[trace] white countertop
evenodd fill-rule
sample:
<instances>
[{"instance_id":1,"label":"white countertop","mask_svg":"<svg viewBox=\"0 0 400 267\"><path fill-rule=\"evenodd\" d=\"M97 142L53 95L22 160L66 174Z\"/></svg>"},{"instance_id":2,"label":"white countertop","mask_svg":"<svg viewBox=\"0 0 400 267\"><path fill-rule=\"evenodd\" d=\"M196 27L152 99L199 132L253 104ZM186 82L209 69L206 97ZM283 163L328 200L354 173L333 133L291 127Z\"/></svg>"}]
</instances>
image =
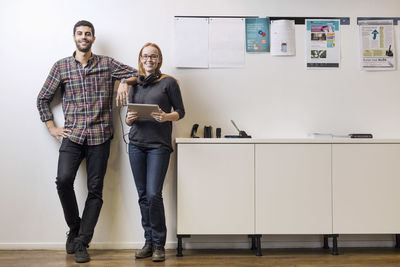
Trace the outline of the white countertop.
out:
<instances>
[{"instance_id":1,"label":"white countertop","mask_svg":"<svg viewBox=\"0 0 400 267\"><path fill-rule=\"evenodd\" d=\"M313 138L286 138L282 139L278 138L263 139L249 138L175 138L177 144L230 144L234 143L245 144L261 144L259 143L282 144L286 143L295 144L297 143L302 144L360 144L400 144L400 139L388 139L366 138L335 138L331 139Z\"/></svg>"}]
</instances>

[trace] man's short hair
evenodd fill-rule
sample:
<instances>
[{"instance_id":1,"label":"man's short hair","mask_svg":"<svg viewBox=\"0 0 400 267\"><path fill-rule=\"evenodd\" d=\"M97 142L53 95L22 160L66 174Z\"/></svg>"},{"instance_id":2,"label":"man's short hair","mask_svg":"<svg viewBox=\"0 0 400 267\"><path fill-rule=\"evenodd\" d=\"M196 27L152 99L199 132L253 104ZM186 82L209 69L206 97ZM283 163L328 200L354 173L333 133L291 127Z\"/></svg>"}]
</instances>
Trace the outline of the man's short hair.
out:
<instances>
[{"instance_id":1,"label":"man's short hair","mask_svg":"<svg viewBox=\"0 0 400 267\"><path fill-rule=\"evenodd\" d=\"M90 27L92 32L93 36L95 36L95 30L93 24L91 22L84 20L80 20L82 21L78 21L74 26L73 31L73 35L75 35L76 29L77 27L81 26L85 26Z\"/></svg>"}]
</instances>

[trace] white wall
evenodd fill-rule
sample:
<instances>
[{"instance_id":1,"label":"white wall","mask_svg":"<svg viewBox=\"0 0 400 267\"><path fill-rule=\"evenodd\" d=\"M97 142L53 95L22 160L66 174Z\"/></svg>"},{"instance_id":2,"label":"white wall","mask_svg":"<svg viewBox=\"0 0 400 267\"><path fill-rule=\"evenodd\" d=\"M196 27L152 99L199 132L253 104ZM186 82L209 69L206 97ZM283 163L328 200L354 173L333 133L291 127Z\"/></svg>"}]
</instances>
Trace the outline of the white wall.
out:
<instances>
[{"instance_id":1,"label":"white wall","mask_svg":"<svg viewBox=\"0 0 400 267\"><path fill-rule=\"evenodd\" d=\"M97 38L93 49L95 53L109 55L125 63L136 67L138 50L146 41L159 43L164 55L163 72L175 76L180 82L186 110L186 119L175 123L174 137L188 137L192 123L222 127L223 134L235 134L229 119L234 119L238 125L256 138L285 137L304 137L311 132L330 132L336 134L346 134L352 132L372 132L376 137L400 138L399 71L383 72L360 72L358 65L358 35L356 23L356 16L399 16L400 0L356 0L350 1L298 0L210 0L194 1L176 0L130 1L126 0L102 1L87 0L53 1L17 1L0 1L1 57L1 103L0 108L2 131L0 142L1 147L0 226L0 248L62 248L67 230L55 186L55 180L59 145L48 133L36 110L36 98L52 65L56 60L71 55L75 48L72 38L72 29L75 22L84 18L94 23ZM272 57L268 54L246 54L246 66L242 69L175 69L172 65L172 53L173 19L175 15L256 16L350 16L352 25L342 27L342 57L340 70L305 70L304 42L304 25L296 25L297 57ZM112 146L104 190L104 205L91 247L136 248L142 246L143 238L136 192L125 147L121 139L121 132L117 108L114 118L116 133ZM173 155L164 188L168 232L167 247L175 247L176 209L175 153ZM319 246L321 237L276 236L263 238L266 246ZM205 243L212 247L224 246L228 247L247 246L247 237L193 237L188 246L197 247ZM351 236L342 238L352 245L371 244L392 245L393 236ZM81 168L77 177L76 186L82 208L85 196L85 169ZM58 126L64 123L60 104L56 101L53 108ZM396 41L399 35L396 25Z\"/></svg>"}]
</instances>

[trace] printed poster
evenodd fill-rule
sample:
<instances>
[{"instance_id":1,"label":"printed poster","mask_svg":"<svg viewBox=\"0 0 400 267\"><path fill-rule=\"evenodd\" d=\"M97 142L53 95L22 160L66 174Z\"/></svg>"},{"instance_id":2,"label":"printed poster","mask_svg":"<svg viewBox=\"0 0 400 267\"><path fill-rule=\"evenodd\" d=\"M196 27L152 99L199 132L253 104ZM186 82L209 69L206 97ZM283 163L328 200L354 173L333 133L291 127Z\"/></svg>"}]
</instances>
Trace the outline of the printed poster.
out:
<instances>
[{"instance_id":1,"label":"printed poster","mask_svg":"<svg viewBox=\"0 0 400 267\"><path fill-rule=\"evenodd\" d=\"M270 51L272 56L293 56L296 54L295 37L295 24L293 20L271 20L271 46Z\"/></svg>"},{"instance_id":2,"label":"printed poster","mask_svg":"<svg viewBox=\"0 0 400 267\"><path fill-rule=\"evenodd\" d=\"M362 70L394 70L396 65L395 62L394 31L393 26L393 20L363 20L359 22L360 53L360 66Z\"/></svg>"},{"instance_id":3,"label":"printed poster","mask_svg":"<svg viewBox=\"0 0 400 267\"><path fill-rule=\"evenodd\" d=\"M269 26L270 22L269 18L246 18L245 25L246 23L246 52L270 52L270 39Z\"/></svg>"},{"instance_id":4,"label":"printed poster","mask_svg":"<svg viewBox=\"0 0 400 267\"><path fill-rule=\"evenodd\" d=\"M321 19L319 20L306 20L306 56L307 68L339 68L340 64L340 20L327 20Z\"/></svg>"}]
</instances>

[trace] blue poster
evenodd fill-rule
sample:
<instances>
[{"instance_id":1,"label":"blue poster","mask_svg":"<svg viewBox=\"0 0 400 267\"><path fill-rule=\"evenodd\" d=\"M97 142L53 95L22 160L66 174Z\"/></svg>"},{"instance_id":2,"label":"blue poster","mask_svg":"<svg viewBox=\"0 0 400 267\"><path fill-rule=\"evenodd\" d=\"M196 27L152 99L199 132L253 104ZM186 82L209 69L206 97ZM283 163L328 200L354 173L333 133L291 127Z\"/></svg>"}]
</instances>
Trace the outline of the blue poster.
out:
<instances>
[{"instance_id":1,"label":"blue poster","mask_svg":"<svg viewBox=\"0 0 400 267\"><path fill-rule=\"evenodd\" d=\"M269 18L246 18L246 52L270 52L270 37L269 26L270 22Z\"/></svg>"}]
</instances>

